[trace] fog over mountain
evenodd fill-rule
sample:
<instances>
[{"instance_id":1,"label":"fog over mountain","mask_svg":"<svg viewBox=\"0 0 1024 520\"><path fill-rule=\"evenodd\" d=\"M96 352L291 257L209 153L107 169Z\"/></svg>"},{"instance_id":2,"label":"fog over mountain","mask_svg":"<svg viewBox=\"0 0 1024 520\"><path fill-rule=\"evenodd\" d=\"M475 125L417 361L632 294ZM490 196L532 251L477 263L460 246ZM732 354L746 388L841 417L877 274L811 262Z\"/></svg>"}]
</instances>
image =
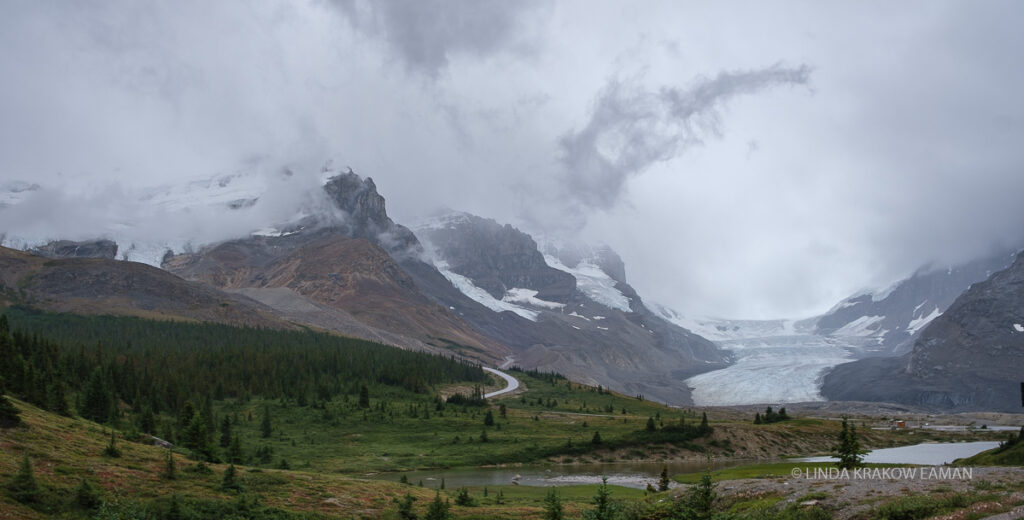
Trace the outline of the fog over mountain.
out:
<instances>
[{"instance_id":1,"label":"fog over mountain","mask_svg":"<svg viewBox=\"0 0 1024 520\"><path fill-rule=\"evenodd\" d=\"M1019 246L1024 215L1024 99L1024 36L1018 28L1024 6L1013 2L818 3L681 5L677 2L554 2L350 0L186 2L6 2L0 11L0 232L6 241L119 236L180 249L240 236L324 206L321 187L324 164L373 177L395 221L411 223L441 205L516 224L528 232L610 244L624 259L629 283L647 298L688 314L757 318L811 316L865 287L887 285L931 261L936 267L985 255L996 245Z\"/></svg>"}]
</instances>

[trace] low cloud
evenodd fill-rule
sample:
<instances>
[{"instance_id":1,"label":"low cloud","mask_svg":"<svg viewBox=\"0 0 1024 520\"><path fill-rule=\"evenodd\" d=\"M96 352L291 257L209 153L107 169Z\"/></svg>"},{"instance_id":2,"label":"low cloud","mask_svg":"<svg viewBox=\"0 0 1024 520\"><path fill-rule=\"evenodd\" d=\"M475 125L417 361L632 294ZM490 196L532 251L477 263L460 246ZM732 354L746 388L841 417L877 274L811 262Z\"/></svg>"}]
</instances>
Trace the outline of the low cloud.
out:
<instances>
[{"instance_id":1,"label":"low cloud","mask_svg":"<svg viewBox=\"0 0 1024 520\"><path fill-rule=\"evenodd\" d=\"M608 209L621 199L627 179L644 171L654 163L674 159L691 147L702 144L707 138L719 136L723 133L722 110L734 97L753 94L772 87L788 85L808 85L812 69L806 65L791 67L776 64L761 70L724 71L712 78L700 78L687 88L668 87L652 90L628 81L612 79L597 96L589 120L581 129L568 132L560 140L560 164L563 169L564 194L579 204L591 208Z\"/></svg>"},{"instance_id":2,"label":"low cloud","mask_svg":"<svg viewBox=\"0 0 1024 520\"><path fill-rule=\"evenodd\" d=\"M530 46L519 37L526 30L524 16L541 4L535 0L508 1L504 0L475 0L459 2L444 0L335 0L335 4L347 18L353 27L369 37L382 39L409 71L435 79L446 69L453 58L461 54L483 57L501 52L524 51Z\"/></svg>"}]
</instances>

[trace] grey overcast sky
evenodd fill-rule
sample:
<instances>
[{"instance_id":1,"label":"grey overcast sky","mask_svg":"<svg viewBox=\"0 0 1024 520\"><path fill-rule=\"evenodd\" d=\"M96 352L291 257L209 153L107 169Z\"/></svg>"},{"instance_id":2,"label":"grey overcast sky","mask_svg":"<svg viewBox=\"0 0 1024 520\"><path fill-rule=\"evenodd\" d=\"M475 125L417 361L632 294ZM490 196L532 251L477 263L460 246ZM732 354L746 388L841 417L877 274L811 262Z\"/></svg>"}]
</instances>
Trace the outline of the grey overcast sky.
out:
<instances>
[{"instance_id":1,"label":"grey overcast sky","mask_svg":"<svg viewBox=\"0 0 1024 520\"><path fill-rule=\"evenodd\" d=\"M1011 1L689 2L665 1L350 0L105 2L6 0L0 8L0 182L38 182L54 196L29 213L0 212L1 232L45 223L52 229L106 219L131 221L134 206L113 203L134 189L237 171L289 168L312 177L328 159L374 178L397 221L409 221L440 205L519 224L526 229L607 242L623 255L629 279L641 295L691 314L757 318L807 316L824 311L850 292L891 282L929 261L956 262L984 253L994 244L1019 245L1024 226L1024 3ZM239 231L205 214L180 215L208 241ZM154 226L152 233L185 225L177 221Z\"/></svg>"}]
</instances>

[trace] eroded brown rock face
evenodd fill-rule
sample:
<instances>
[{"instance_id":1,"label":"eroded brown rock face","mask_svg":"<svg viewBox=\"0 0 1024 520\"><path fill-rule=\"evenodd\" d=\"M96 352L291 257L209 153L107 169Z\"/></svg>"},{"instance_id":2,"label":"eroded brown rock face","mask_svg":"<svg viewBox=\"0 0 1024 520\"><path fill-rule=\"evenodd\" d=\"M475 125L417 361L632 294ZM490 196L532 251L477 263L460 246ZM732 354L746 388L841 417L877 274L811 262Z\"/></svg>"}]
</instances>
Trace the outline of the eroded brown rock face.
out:
<instances>
[{"instance_id":1,"label":"eroded brown rock face","mask_svg":"<svg viewBox=\"0 0 1024 520\"><path fill-rule=\"evenodd\" d=\"M164 268L186 278L233 290L252 288L261 289L286 288L311 301L343 311L368 326L409 337L425 344L456 351L467 356L499 359L509 352L506 346L478 333L456 316L421 293L412 280L384 249L364 238L349 238L333 227L285 237L252 238L228 242L193 254L175 256L165 261Z\"/></svg>"},{"instance_id":2,"label":"eroded brown rock face","mask_svg":"<svg viewBox=\"0 0 1024 520\"><path fill-rule=\"evenodd\" d=\"M8 303L24 303L44 310L85 314L106 314L215 322L243 326L278 328L296 328L293 324L280 319L267 307L247 298L226 293L204 284L187 281L163 270L143 264L100 258L78 258L50 259L15 250L0 247L0 289Z\"/></svg>"}]
</instances>

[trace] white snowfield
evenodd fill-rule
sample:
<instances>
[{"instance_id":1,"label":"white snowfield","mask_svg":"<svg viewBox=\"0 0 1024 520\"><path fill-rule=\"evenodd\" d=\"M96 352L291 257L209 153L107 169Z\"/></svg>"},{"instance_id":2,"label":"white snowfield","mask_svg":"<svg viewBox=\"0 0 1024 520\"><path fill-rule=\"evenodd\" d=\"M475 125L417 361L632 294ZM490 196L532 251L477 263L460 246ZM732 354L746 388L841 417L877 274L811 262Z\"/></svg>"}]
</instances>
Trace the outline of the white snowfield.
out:
<instances>
[{"instance_id":1,"label":"white snowfield","mask_svg":"<svg viewBox=\"0 0 1024 520\"><path fill-rule=\"evenodd\" d=\"M609 308L626 312L631 312L630 299L615 287L617 282L608 275L598 266L588 261L582 261L575 267L571 268L567 266L551 254L545 254L544 259L548 266L572 274L577 281L577 288L593 301Z\"/></svg>"},{"instance_id":2,"label":"white snowfield","mask_svg":"<svg viewBox=\"0 0 1024 520\"><path fill-rule=\"evenodd\" d=\"M510 303L519 303L531 306L555 310L564 308L565 304L543 300L536 297L539 291L523 288L512 288L507 291L501 300Z\"/></svg>"},{"instance_id":3,"label":"white snowfield","mask_svg":"<svg viewBox=\"0 0 1024 520\"><path fill-rule=\"evenodd\" d=\"M886 318L883 316L862 316L848 323L833 333L836 336L854 336L865 337L878 334L877 326L871 327Z\"/></svg>"},{"instance_id":4,"label":"white snowfield","mask_svg":"<svg viewBox=\"0 0 1024 520\"><path fill-rule=\"evenodd\" d=\"M506 381L507 385L505 388L492 392L484 394L484 398L490 398L515 391L519 386L519 381L511 375L501 371L487 367L481 367L486 371L502 378Z\"/></svg>"},{"instance_id":5,"label":"white snowfield","mask_svg":"<svg viewBox=\"0 0 1024 520\"><path fill-rule=\"evenodd\" d=\"M531 321L537 321L540 313L504 299L498 300L485 290L475 285L471 279L450 270L445 262L435 261L435 267L463 294L493 311L498 312L511 311L522 317Z\"/></svg>"}]
</instances>

